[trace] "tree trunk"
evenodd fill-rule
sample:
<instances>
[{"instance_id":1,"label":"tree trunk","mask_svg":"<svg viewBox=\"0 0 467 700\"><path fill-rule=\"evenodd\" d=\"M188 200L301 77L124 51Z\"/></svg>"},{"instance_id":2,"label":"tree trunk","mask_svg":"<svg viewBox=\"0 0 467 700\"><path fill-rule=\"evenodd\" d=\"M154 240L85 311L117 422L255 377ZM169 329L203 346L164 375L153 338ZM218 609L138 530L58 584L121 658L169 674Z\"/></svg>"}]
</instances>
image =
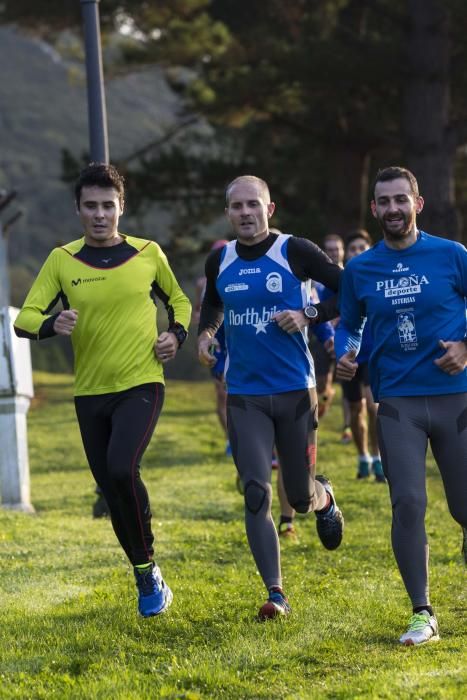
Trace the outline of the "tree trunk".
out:
<instances>
[{"instance_id":1,"label":"tree trunk","mask_svg":"<svg viewBox=\"0 0 467 700\"><path fill-rule=\"evenodd\" d=\"M352 229L363 227L368 206L368 185L369 153L362 152L347 144L342 143L330 148L326 154L327 172L326 183L326 191L324 204L329 233L336 233L344 237Z\"/></svg>"},{"instance_id":2,"label":"tree trunk","mask_svg":"<svg viewBox=\"0 0 467 700\"><path fill-rule=\"evenodd\" d=\"M449 128L450 116L450 96L449 67L450 59L449 14L442 0L408 0L408 10L409 16L406 58L407 77L403 82L403 136L407 167L413 171L419 182L420 192L425 199L425 207L419 221L419 226L428 232L456 240L460 239L460 216L456 209L454 183L454 171L456 147L451 138Z\"/></svg>"}]
</instances>

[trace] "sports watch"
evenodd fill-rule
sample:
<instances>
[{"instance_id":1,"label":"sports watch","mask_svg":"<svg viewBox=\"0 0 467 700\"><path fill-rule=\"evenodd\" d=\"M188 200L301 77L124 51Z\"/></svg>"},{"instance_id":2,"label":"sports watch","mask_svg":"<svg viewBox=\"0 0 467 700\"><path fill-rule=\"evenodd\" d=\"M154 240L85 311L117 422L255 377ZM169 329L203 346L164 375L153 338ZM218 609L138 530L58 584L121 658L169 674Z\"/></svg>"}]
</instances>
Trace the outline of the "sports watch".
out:
<instances>
[{"instance_id":1,"label":"sports watch","mask_svg":"<svg viewBox=\"0 0 467 700\"><path fill-rule=\"evenodd\" d=\"M178 343L179 349L186 338L188 334L184 327L179 322L175 322L168 328L168 332L173 333L176 337Z\"/></svg>"},{"instance_id":2,"label":"sports watch","mask_svg":"<svg viewBox=\"0 0 467 700\"><path fill-rule=\"evenodd\" d=\"M305 317L310 320L316 320L318 317L318 311L316 307L312 305L308 305L310 306L306 306L303 310Z\"/></svg>"}]
</instances>

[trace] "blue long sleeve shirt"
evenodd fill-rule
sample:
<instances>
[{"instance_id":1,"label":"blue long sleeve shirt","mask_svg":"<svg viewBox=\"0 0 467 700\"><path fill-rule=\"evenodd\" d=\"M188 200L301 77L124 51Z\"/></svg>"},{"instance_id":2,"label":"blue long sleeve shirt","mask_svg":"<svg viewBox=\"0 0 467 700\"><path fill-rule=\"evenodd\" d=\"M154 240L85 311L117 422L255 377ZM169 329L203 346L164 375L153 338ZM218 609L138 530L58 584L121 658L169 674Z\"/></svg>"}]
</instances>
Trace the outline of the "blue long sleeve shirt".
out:
<instances>
[{"instance_id":1,"label":"blue long sleeve shirt","mask_svg":"<svg viewBox=\"0 0 467 700\"><path fill-rule=\"evenodd\" d=\"M427 234L421 231L416 242L404 250L391 249L382 241L349 262L342 275L339 300L340 322L335 338L336 358L340 357L351 348L359 349L366 317L373 344L369 362L371 386L375 401L392 396L415 396L453 394L467 391L467 369L454 377L439 369L433 362L446 352L438 345L440 340L458 341L466 338L467 254L465 247L459 243Z\"/></svg>"}]
</instances>

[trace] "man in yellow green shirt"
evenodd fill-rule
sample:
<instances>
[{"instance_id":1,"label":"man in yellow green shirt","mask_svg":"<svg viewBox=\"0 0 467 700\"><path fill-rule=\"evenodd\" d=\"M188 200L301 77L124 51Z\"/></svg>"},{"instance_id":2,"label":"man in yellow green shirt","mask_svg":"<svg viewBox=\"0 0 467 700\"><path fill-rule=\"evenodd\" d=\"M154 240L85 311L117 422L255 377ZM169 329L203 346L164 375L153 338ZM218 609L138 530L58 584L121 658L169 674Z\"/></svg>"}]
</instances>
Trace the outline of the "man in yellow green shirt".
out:
<instances>
[{"instance_id":1,"label":"man in yellow green shirt","mask_svg":"<svg viewBox=\"0 0 467 700\"><path fill-rule=\"evenodd\" d=\"M17 336L38 340L58 335L70 336L75 360L75 405L84 447L92 473L108 504L113 527L119 541L133 566L139 594L138 610L145 618L164 612L171 603L172 594L154 560L153 538L148 494L140 475L140 461L154 431L164 401L164 382L163 365L173 359L186 338L191 312L190 302L179 286L165 255L156 242L126 235L118 231L118 223L124 207L124 183L117 170L111 165L92 163L81 172L75 187L76 208L84 231L82 238L52 250L39 273L15 322ZM169 323L167 331L158 334L156 296L161 299L166 307ZM63 311L52 312L58 301L62 301Z\"/></svg>"}]
</instances>

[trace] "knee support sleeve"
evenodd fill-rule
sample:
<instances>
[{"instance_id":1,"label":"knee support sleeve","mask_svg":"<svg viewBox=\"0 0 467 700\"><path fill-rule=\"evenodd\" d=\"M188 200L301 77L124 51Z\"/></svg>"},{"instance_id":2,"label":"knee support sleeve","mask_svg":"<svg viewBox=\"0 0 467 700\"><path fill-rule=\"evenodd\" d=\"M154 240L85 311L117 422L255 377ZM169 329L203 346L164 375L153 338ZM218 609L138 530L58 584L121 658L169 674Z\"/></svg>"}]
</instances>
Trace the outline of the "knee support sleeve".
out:
<instances>
[{"instance_id":1,"label":"knee support sleeve","mask_svg":"<svg viewBox=\"0 0 467 700\"><path fill-rule=\"evenodd\" d=\"M263 485L263 484L254 480L249 480L245 485L244 498L246 507L250 513L255 515L260 511L269 495L267 485Z\"/></svg>"}]
</instances>

